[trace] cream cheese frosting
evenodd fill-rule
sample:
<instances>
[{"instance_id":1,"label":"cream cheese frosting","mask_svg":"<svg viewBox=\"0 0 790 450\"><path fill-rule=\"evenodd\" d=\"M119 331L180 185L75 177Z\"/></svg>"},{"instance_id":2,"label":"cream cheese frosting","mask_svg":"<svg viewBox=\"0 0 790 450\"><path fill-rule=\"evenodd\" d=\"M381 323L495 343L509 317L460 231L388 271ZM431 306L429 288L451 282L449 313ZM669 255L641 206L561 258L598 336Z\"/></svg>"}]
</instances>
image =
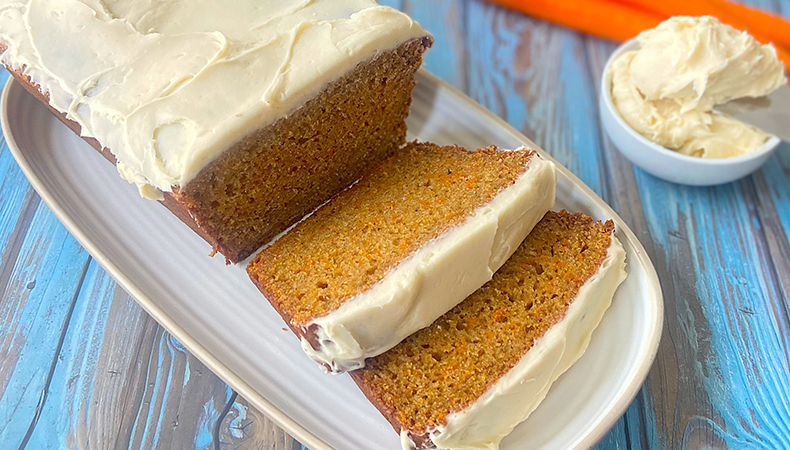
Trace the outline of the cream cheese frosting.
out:
<instances>
[{"instance_id":1,"label":"cream cheese frosting","mask_svg":"<svg viewBox=\"0 0 790 450\"><path fill-rule=\"evenodd\" d=\"M303 336L301 343L303 350L314 360L331 372L338 373L364 367L365 359L385 352L416 331L429 325L488 281L512 254L537 223L553 205L555 198L556 172L554 164L536 155L530 161L527 170L511 185L498 194L491 202L477 209L467 221L424 246L395 268L381 281L366 291L347 301L335 311L313 320L305 328L316 335L318 344L315 349L308 339Z\"/></svg>"},{"instance_id":2,"label":"cream cheese frosting","mask_svg":"<svg viewBox=\"0 0 790 450\"><path fill-rule=\"evenodd\" d=\"M428 35L416 22L394 9L377 5L374 0L93 0L0 0L0 41L8 47L0 61L30 77L49 98L51 106L82 126L82 136L95 138L115 155L120 176L136 184L144 197L161 198L161 192L186 184L221 152L251 132L269 124L303 104L325 85L382 51L389 50L410 39Z\"/></svg>"},{"instance_id":3,"label":"cream cheese frosting","mask_svg":"<svg viewBox=\"0 0 790 450\"><path fill-rule=\"evenodd\" d=\"M614 61L611 68L613 101L623 118L633 129L657 144L684 154L709 158L725 158L748 153L760 148L768 139L770 135L754 127L714 111L712 107L738 98L764 96L786 83L783 66L777 57L776 50L770 45L762 45L748 34L721 23L714 17L680 17L671 18L652 29L638 35L639 50L624 53Z\"/></svg>"},{"instance_id":4,"label":"cream cheese frosting","mask_svg":"<svg viewBox=\"0 0 790 450\"><path fill-rule=\"evenodd\" d=\"M503 376L472 404L464 410L447 414L446 425L428 431L429 437L438 449L478 449L497 450L501 440L530 415L544 399L553 383L585 353L592 335L612 301L613 295L626 276L625 265L625 252L621 243L613 234L607 254L598 271L583 284L566 312L565 317L547 331L507 374ZM404 429L401 433L401 442L403 450L410 450L417 447Z\"/></svg>"}]
</instances>

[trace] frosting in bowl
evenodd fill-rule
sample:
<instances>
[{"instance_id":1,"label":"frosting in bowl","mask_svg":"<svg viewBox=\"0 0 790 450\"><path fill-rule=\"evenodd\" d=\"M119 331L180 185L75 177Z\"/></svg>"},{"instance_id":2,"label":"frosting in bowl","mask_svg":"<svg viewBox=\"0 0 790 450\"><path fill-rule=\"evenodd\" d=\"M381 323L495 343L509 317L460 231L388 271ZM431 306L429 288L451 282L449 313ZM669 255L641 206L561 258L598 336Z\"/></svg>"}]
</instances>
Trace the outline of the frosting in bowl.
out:
<instances>
[{"instance_id":1,"label":"frosting in bowl","mask_svg":"<svg viewBox=\"0 0 790 450\"><path fill-rule=\"evenodd\" d=\"M762 45L747 33L738 31L712 17L671 17L655 28L638 35L639 50L624 53L613 62L611 68L613 102L623 119L636 131L657 144L687 155L709 158L724 158L749 153L761 147L768 139L770 135L754 127L714 111L713 107L737 98L764 96L786 83L783 67L771 45Z\"/></svg>"}]
</instances>

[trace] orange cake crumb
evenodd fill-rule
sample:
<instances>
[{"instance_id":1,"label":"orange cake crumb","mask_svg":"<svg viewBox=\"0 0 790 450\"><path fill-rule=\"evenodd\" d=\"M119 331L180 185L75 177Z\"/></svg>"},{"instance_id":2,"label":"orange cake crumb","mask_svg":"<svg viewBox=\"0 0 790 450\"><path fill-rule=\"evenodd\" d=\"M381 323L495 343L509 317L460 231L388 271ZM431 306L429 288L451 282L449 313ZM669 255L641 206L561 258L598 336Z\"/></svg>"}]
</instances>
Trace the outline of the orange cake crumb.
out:
<instances>
[{"instance_id":1,"label":"orange cake crumb","mask_svg":"<svg viewBox=\"0 0 790 450\"><path fill-rule=\"evenodd\" d=\"M336 309L350 298L365 291L379 281L405 258L449 229L462 223L479 207L486 204L503 189L514 183L535 154L532 150L501 151L491 148L471 152L459 147L440 147L436 145L412 143L384 162L352 187L335 198L259 254L248 266L250 276L291 326L297 328Z\"/></svg>"}]
</instances>

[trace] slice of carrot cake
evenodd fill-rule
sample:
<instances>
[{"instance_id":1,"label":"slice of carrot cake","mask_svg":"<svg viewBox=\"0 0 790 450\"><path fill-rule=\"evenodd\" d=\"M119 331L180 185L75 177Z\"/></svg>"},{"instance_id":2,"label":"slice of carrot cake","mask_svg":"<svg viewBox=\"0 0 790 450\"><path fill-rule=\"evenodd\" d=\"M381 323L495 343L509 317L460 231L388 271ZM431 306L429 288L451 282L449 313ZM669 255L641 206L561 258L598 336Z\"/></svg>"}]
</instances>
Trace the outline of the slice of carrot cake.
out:
<instances>
[{"instance_id":1,"label":"slice of carrot cake","mask_svg":"<svg viewBox=\"0 0 790 450\"><path fill-rule=\"evenodd\" d=\"M594 331L611 302L616 289L626 276L624 249L615 236L613 222L600 223L582 214L572 214L562 211L548 213L490 281L430 326L412 335L390 351L367 361L366 368L350 373L364 393L400 434L403 449L497 449L500 441L531 413L545 397L552 383L584 353Z\"/></svg>"},{"instance_id":2,"label":"slice of carrot cake","mask_svg":"<svg viewBox=\"0 0 790 450\"><path fill-rule=\"evenodd\" d=\"M489 280L554 202L556 177L554 165L529 149L498 151L495 147L474 151L452 146L411 143L263 250L247 266L251 278L301 340L304 351L332 373L362 368L365 359L390 349L407 336L427 326Z\"/></svg>"},{"instance_id":3,"label":"slice of carrot cake","mask_svg":"<svg viewBox=\"0 0 790 450\"><path fill-rule=\"evenodd\" d=\"M231 262L241 261L288 227L355 181L405 143L406 125L415 73L433 38L407 15L369 0L98 0L0 0L0 61L25 88L54 111L57 117L114 163L123 178L137 185L142 196L159 200Z\"/></svg>"}]
</instances>

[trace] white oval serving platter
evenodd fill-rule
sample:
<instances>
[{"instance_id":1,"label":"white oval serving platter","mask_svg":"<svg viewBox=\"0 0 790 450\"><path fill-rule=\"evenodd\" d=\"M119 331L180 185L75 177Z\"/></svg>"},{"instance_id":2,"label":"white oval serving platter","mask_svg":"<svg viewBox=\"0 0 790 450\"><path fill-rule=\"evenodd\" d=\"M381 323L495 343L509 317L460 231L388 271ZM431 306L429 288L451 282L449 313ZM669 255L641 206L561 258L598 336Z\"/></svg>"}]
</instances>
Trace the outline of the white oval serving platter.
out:
<instances>
[{"instance_id":1,"label":"white oval serving platter","mask_svg":"<svg viewBox=\"0 0 790 450\"><path fill-rule=\"evenodd\" d=\"M326 375L302 353L297 339L285 327L283 321L247 277L243 265L226 266L221 256L209 258L210 247L161 205L139 197L136 187L120 179L114 167L58 120L11 78L2 95L2 127L8 146L34 188L71 233L138 303L185 347L263 413L310 449L398 449L399 437L347 376ZM615 221L618 235L627 250L629 276L621 286L583 358L555 383L543 404L502 443L502 450L588 448L597 443L622 414L640 389L657 351L663 320L662 296L656 273L641 244L614 211L568 170L558 164L559 171L556 209L564 208ZM426 71L419 72L409 123L410 137L442 144L456 143L471 149L494 144L506 149L525 145L536 148L528 139L492 113Z\"/></svg>"}]
</instances>

